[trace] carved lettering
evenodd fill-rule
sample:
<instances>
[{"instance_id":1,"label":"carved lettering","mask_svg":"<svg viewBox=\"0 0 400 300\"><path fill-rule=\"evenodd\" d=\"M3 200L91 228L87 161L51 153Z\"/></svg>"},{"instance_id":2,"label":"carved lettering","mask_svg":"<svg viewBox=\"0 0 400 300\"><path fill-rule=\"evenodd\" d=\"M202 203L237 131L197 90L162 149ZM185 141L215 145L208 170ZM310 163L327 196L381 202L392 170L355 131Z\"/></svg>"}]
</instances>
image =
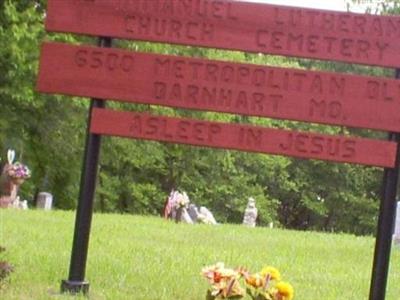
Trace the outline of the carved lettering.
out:
<instances>
[{"instance_id":1,"label":"carved lettering","mask_svg":"<svg viewBox=\"0 0 400 300\"><path fill-rule=\"evenodd\" d=\"M300 152L305 153L308 151L307 148L307 144L309 137L308 135L304 134L297 134L294 143L294 147L296 151Z\"/></svg>"},{"instance_id":2,"label":"carved lettering","mask_svg":"<svg viewBox=\"0 0 400 300\"><path fill-rule=\"evenodd\" d=\"M351 158L355 157L356 153L356 144L355 140L351 140L345 139L343 140L339 137L335 137L315 135L310 135L303 133L292 133L288 133L285 142L278 145L280 149L285 152L289 152L293 151L301 153L306 154L310 153L316 155L327 155L332 157L343 158Z\"/></svg>"},{"instance_id":3,"label":"carved lettering","mask_svg":"<svg viewBox=\"0 0 400 300\"><path fill-rule=\"evenodd\" d=\"M214 64L207 64L206 67L205 80L215 82L219 81L218 80L217 71L218 73L218 66Z\"/></svg>"},{"instance_id":4,"label":"carved lettering","mask_svg":"<svg viewBox=\"0 0 400 300\"><path fill-rule=\"evenodd\" d=\"M258 87L261 86L265 85L266 76L266 72L264 70L260 69L256 69L253 74L251 82L253 85Z\"/></svg>"},{"instance_id":5,"label":"carved lettering","mask_svg":"<svg viewBox=\"0 0 400 300\"><path fill-rule=\"evenodd\" d=\"M343 157L346 158L351 158L355 157L356 152L355 148L356 144L356 141L352 140L347 140L343 142L344 146L344 150Z\"/></svg>"},{"instance_id":6,"label":"carved lettering","mask_svg":"<svg viewBox=\"0 0 400 300\"><path fill-rule=\"evenodd\" d=\"M282 32L273 32L271 35L271 47L274 49L282 49L282 38L284 37L284 33Z\"/></svg>"},{"instance_id":7,"label":"carved lettering","mask_svg":"<svg viewBox=\"0 0 400 300\"><path fill-rule=\"evenodd\" d=\"M341 142L337 137L336 139L332 138L328 138L327 141L327 151L328 155L333 156L338 156L340 153L340 142Z\"/></svg>"},{"instance_id":8,"label":"carved lettering","mask_svg":"<svg viewBox=\"0 0 400 300\"><path fill-rule=\"evenodd\" d=\"M345 92L345 85L346 83L345 78L332 76L330 79L329 92L331 95L335 95L344 96Z\"/></svg>"},{"instance_id":9,"label":"carved lettering","mask_svg":"<svg viewBox=\"0 0 400 300\"><path fill-rule=\"evenodd\" d=\"M279 53L283 50L285 51L294 51L309 55L310 54L325 53L338 55L344 59L357 58L363 58L361 59L372 58L382 60L387 52L389 44L378 40L373 43L363 39L339 38L328 36L311 34L311 35L290 32L286 33L279 31L272 31L271 33L266 30L258 30L255 35L256 46L261 50L272 50Z\"/></svg>"},{"instance_id":10,"label":"carved lettering","mask_svg":"<svg viewBox=\"0 0 400 300\"><path fill-rule=\"evenodd\" d=\"M387 67L398 67L397 51L399 47L400 23L398 16L365 15L298 8L249 3L245 1L205 0L130 0L107 1L107 8L97 5L83 5L78 1L67 1L69 4L60 4L66 1L50 0L52 8L47 19L47 31L70 32L92 35L100 35L105 34L110 37L216 48L300 57L342 61ZM104 19L108 21L107 32L101 32L105 29L98 24ZM63 9L70 12L62 20L58 17L63 14ZM79 18L81 26L74 26ZM94 68L98 67L94 56Z\"/></svg>"},{"instance_id":11,"label":"carved lettering","mask_svg":"<svg viewBox=\"0 0 400 300\"><path fill-rule=\"evenodd\" d=\"M154 69L154 74L158 75L159 76L168 76L170 72L169 67L170 69L170 60L168 59L155 58Z\"/></svg>"},{"instance_id":12,"label":"carved lettering","mask_svg":"<svg viewBox=\"0 0 400 300\"><path fill-rule=\"evenodd\" d=\"M155 36L161 38L170 38L176 40L187 39L195 41L212 41L214 37L214 32L215 30L213 25L205 22L183 21L177 19L165 18L166 19L141 15L129 14L124 17L124 27L126 32L133 35L138 34L142 36Z\"/></svg>"},{"instance_id":13,"label":"carved lettering","mask_svg":"<svg viewBox=\"0 0 400 300\"><path fill-rule=\"evenodd\" d=\"M379 93L380 86L378 82L376 81L371 81L373 80L369 81L368 81L366 90L367 96L370 99L378 100L380 92Z\"/></svg>"},{"instance_id":14,"label":"carved lettering","mask_svg":"<svg viewBox=\"0 0 400 300\"><path fill-rule=\"evenodd\" d=\"M301 34L296 35L292 33L289 32L287 42L287 50L291 51L292 50L302 51L303 49L304 36ZM311 48L314 52L316 45L312 44ZM295 45L295 47L292 46Z\"/></svg>"},{"instance_id":15,"label":"carved lettering","mask_svg":"<svg viewBox=\"0 0 400 300\"><path fill-rule=\"evenodd\" d=\"M355 33L360 34L365 34L366 30L366 28L367 20L365 16L359 15L361 16L355 16L354 18L354 22L353 29Z\"/></svg>"},{"instance_id":16,"label":"carved lettering","mask_svg":"<svg viewBox=\"0 0 400 300\"><path fill-rule=\"evenodd\" d=\"M381 22L379 18L374 18L372 22L371 28L373 32L374 33L378 36L382 36L383 34L383 30Z\"/></svg>"},{"instance_id":17,"label":"carved lettering","mask_svg":"<svg viewBox=\"0 0 400 300\"><path fill-rule=\"evenodd\" d=\"M319 36L315 35L309 35L307 39L307 51L310 53L316 53L318 51L317 44L317 43L320 38Z\"/></svg>"},{"instance_id":18,"label":"carved lettering","mask_svg":"<svg viewBox=\"0 0 400 300\"><path fill-rule=\"evenodd\" d=\"M234 81L234 77L235 71L233 67L229 66L223 66L221 70L221 75L220 77L222 82L229 83Z\"/></svg>"},{"instance_id":19,"label":"carved lettering","mask_svg":"<svg viewBox=\"0 0 400 300\"><path fill-rule=\"evenodd\" d=\"M135 134L149 136L154 136L169 140L179 139L182 140L193 140L199 142L213 142L217 136L221 133L222 129L220 125L212 123L181 120L177 123L176 127L171 125L168 118L153 116L143 119L143 117L139 115L135 115L130 125L129 130Z\"/></svg>"},{"instance_id":20,"label":"carved lettering","mask_svg":"<svg viewBox=\"0 0 400 300\"><path fill-rule=\"evenodd\" d=\"M379 59L383 60L384 53L386 53L386 51L389 45L386 43L377 41L376 44L377 47L379 52Z\"/></svg>"},{"instance_id":21,"label":"carved lettering","mask_svg":"<svg viewBox=\"0 0 400 300\"><path fill-rule=\"evenodd\" d=\"M400 32L400 23L395 21L391 18L371 17L367 17L362 15L340 14L335 14L330 12L307 10L301 11L297 9L285 8L274 8L273 16L275 25L280 26L286 25L294 27L298 25L302 25L311 29L318 29L327 32L350 33L354 33L363 35L367 34L371 34L376 37L391 36L398 36Z\"/></svg>"},{"instance_id":22,"label":"carved lettering","mask_svg":"<svg viewBox=\"0 0 400 300\"><path fill-rule=\"evenodd\" d=\"M152 135L157 133L159 120L157 117L150 117L147 121L147 125L145 133L149 135Z\"/></svg>"},{"instance_id":23,"label":"carved lettering","mask_svg":"<svg viewBox=\"0 0 400 300\"><path fill-rule=\"evenodd\" d=\"M142 132L142 126L141 117L137 115L136 114L133 118L132 122L129 128L129 129L131 132L141 134Z\"/></svg>"},{"instance_id":24,"label":"carved lettering","mask_svg":"<svg viewBox=\"0 0 400 300\"><path fill-rule=\"evenodd\" d=\"M183 70L185 63L185 61L181 60L175 60L173 64L173 68L172 69L173 75L177 78L183 78Z\"/></svg>"},{"instance_id":25,"label":"carved lettering","mask_svg":"<svg viewBox=\"0 0 400 300\"><path fill-rule=\"evenodd\" d=\"M335 119L339 118L342 114L342 106L340 102L336 101L333 101L329 103L328 108L328 116L331 118Z\"/></svg>"},{"instance_id":26,"label":"carved lettering","mask_svg":"<svg viewBox=\"0 0 400 300\"><path fill-rule=\"evenodd\" d=\"M350 39L342 39L341 42L341 53L343 56L350 57L352 56L352 49L354 45L354 40Z\"/></svg>"},{"instance_id":27,"label":"carved lettering","mask_svg":"<svg viewBox=\"0 0 400 300\"><path fill-rule=\"evenodd\" d=\"M250 74L250 72L249 68L245 67L239 67L238 72L238 77L237 82L240 84L246 84L250 82L249 78Z\"/></svg>"},{"instance_id":28,"label":"carved lettering","mask_svg":"<svg viewBox=\"0 0 400 300\"><path fill-rule=\"evenodd\" d=\"M117 4L118 11L134 11L141 14L146 13L158 13L165 16L178 17L182 15L193 17L199 17L205 19L211 19L220 20L224 19L229 20L235 20L238 18L234 8L231 3L226 3L220 0L193 1L189 0L159 0L155 1L143 0L124 0Z\"/></svg>"},{"instance_id":29,"label":"carved lettering","mask_svg":"<svg viewBox=\"0 0 400 300\"><path fill-rule=\"evenodd\" d=\"M189 132L190 122L186 121L182 121L178 124L177 129L177 136L182 139L186 140L189 139Z\"/></svg>"},{"instance_id":30,"label":"carved lettering","mask_svg":"<svg viewBox=\"0 0 400 300\"><path fill-rule=\"evenodd\" d=\"M369 53L371 46L369 42L367 41L362 40L358 40L356 46L357 47L356 50L355 56L358 58L364 58L368 59L369 57Z\"/></svg>"},{"instance_id":31,"label":"carved lettering","mask_svg":"<svg viewBox=\"0 0 400 300\"><path fill-rule=\"evenodd\" d=\"M256 114L264 113L268 111L276 113L283 98L283 95L279 94L266 94L259 92L249 92L242 90L221 88L205 86L187 85L176 83L168 83L160 81L155 81L153 85L153 95L155 99L176 105L185 107L189 106L190 107L200 103L211 108L215 107L219 110L230 112L241 112L248 113L252 112Z\"/></svg>"},{"instance_id":32,"label":"carved lettering","mask_svg":"<svg viewBox=\"0 0 400 300\"><path fill-rule=\"evenodd\" d=\"M279 148L283 151L287 151L291 150L293 143L293 134L288 132L287 137L286 143L281 143L279 144Z\"/></svg>"},{"instance_id":33,"label":"carved lettering","mask_svg":"<svg viewBox=\"0 0 400 300\"><path fill-rule=\"evenodd\" d=\"M304 73L294 72L293 75L293 77L295 77L296 82L295 86L296 84L295 90L299 91L303 90L304 80L306 78L306 74Z\"/></svg>"},{"instance_id":34,"label":"carved lettering","mask_svg":"<svg viewBox=\"0 0 400 300\"><path fill-rule=\"evenodd\" d=\"M89 67L95 69L103 68L109 71L116 71L120 70L124 72L131 72L134 67L134 59L133 55L123 54L119 54L111 52L105 53L100 50L85 50L81 49L81 50L76 51L74 59L75 64L80 67Z\"/></svg>"},{"instance_id":35,"label":"carved lettering","mask_svg":"<svg viewBox=\"0 0 400 300\"><path fill-rule=\"evenodd\" d=\"M339 31L346 33L348 33L350 30L350 25L349 23L350 19L350 15L343 14L345 15L339 15L338 20L338 27Z\"/></svg>"},{"instance_id":36,"label":"carved lettering","mask_svg":"<svg viewBox=\"0 0 400 300\"><path fill-rule=\"evenodd\" d=\"M238 137L238 141L239 143L244 145L247 147L259 147L262 143L262 141L263 133L261 129L241 127L239 131Z\"/></svg>"},{"instance_id":37,"label":"carved lettering","mask_svg":"<svg viewBox=\"0 0 400 300\"><path fill-rule=\"evenodd\" d=\"M154 90L153 88L154 93L154 97L157 99L165 99L166 97L166 84L162 82L155 82L154 85Z\"/></svg>"},{"instance_id":38,"label":"carved lettering","mask_svg":"<svg viewBox=\"0 0 400 300\"><path fill-rule=\"evenodd\" d=\"M79 66L80 67L84 67L87 63L87 58L88 50L81 49L81 50L76 51L75 58L75 64Z\"/></svg>"},{"instance_id":39,"label":"carved lettering","mask_svg":"<svg viewBox=\"0 0 400 300\"><path fill-rule=\"evenodd\" d=\"M342 114L342 106L340 102L336 101L332 101L327 103L326 101L322 100L319 101L315 99L311 99L310 102L310 108L309 113L310 117L321 117L323 118L328 117L334 119L335 119L339 118Z\"/></svg>"},{"instance_id":40,"label":"carved lettering","mask_svg":"<svg viewBox=\"0 0 400 300\"><path fill-rule=\"evenodd\" d=\"M317 136L316 136L311 139L311 143L310 152L313 154L319 154L323 153L324 147L324 138Z\"/></svg>"},{"instance_id":41,"label":"carved lettering","mask_svg":"<svg viewBox=\"0 0 400 300\"><path fill-rule=\"evenodd\" d=\"M396 93L397 88L392 85L390 85L386 82L381 82L371 80L367 82L366 95L368 99L386 101L392 101L398 96L398 92Z\"/></svg>"},{"instance_id":42,"label":"carved lettering","mask_svg":"<svg viewBox=\"0 0 400 300\"><path fill-rule=\"evenodd\" d=\"M316 75L313 80L311 84L311 87L310 92L313 93L317 93L321 94L323 93L323 89L322 80L320 76Z\"/></svg>"}]
</instances>

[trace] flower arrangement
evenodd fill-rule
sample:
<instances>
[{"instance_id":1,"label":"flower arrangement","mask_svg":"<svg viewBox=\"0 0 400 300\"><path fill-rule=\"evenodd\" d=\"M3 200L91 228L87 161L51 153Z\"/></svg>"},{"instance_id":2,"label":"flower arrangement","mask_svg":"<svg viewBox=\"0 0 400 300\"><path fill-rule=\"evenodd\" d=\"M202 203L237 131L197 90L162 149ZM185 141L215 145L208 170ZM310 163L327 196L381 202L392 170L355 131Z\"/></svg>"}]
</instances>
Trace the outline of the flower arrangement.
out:
<instances>
[{"instance_id":1,"label":"flower arrangement","mask_svg":"<svg viewBox=\"0 0 400 300\"><path fill-rule=\"evenodd\" d=\"M13 180L19 180L17 179L24 180L31 177L31 172L27 166L18 162L12 164L7 168L6 173L7 171L7 176Z\"/></svg>"},{"instance_id":2,"label":"flower arrangement","mask_svg":"<svg viewBox=\"0 0 400 300\"><path fill-rule=\"evenodd\" d=\"M236 269L226 268L222 262L203 268L201 273L208 281L211 285L211 288L207 292L206 300L223 299L240 299L246 296L246 294L250 296L252 300L292 300L294 296L294 291L292 286L288 283L281 280L281 276L279 272L276 268L268 266L263 268L261 271L253 274L249 273L246 269L241 267ZM246 286L246 291L241 286L240 279L243 278Z\"/></svg>"},{"instance_id":3,"label":"flower arrangement","mask_svg":"<svg viewBox=\"0 0 400 300\"><path fill-rule=\"evenodd\" d=\"M185 207L190 203L189 197L187 196L186 192L181 193L177 193L175 201L175 206L177 209Z\"/></svg>"}]
</instances>

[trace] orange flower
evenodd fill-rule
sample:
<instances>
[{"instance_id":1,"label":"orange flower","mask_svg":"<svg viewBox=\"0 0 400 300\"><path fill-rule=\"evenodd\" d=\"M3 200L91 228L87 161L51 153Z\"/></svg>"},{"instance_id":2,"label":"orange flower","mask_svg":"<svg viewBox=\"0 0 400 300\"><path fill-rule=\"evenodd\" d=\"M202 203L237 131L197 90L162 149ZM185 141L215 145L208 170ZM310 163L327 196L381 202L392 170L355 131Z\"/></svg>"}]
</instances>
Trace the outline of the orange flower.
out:
<instances>
[{"instance_id":1,"label":"orange flower","mask_svg":"<svg viewBox=\"0 0 400 300\"><path fill-rule=\"evenodd\" d=\"M249 285L253 286L254 288L258 288L262 287L264 283L264 279L262 275L261 277L261 274L257 273L253 274L252 274L245 278L246 283Z\"/></svg>"},{"instance_id":2,"label":"orange flower","mask_svg":"<svg viewBox=\"0 0 400 300\"><path fill-rule=\"evenodd\" d=\"M201 272L202 275L208 280L210 284L218 283L220 282L222 278L222 274L221 273L224 269L224 264L222 263L217 263L217 264L210 266L204 267Z\"/></svg>"}]
</instances>

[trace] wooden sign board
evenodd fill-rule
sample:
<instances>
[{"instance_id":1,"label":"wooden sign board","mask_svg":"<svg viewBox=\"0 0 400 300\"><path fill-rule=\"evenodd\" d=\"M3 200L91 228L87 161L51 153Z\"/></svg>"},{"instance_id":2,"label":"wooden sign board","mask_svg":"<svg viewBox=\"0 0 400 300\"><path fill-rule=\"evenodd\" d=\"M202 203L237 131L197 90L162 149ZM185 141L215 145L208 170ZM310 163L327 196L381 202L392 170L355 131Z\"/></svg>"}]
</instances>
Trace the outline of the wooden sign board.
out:
<instances>
[{"instance_id":1,"label":"wooden sign board","mask_svg":"<svg viewBox=\"0 0 400 300\"><path fill-rule=\"evenodd\" d=\"M396 148L396 143L360 138L335 136L268 128L246 125L204 121L149 115L151 114L115 111L104 109L94 109L92 116L90 131L96 134L117 136L176 143L253 152L284 155L293 157L318 159L339 162L344 162L383 167L393 167Z\"/></svg>"},{"instance_id":2,"label":"wooden sign board","mask_svg":"<svg viewBox=\"0 0 400 300\"><path fill-rule=\"evenodd\" d=\"M303 121L383 130L400 131L400 84L397 80L322 72L316 72L191 58L140 53L130 51L53 43L45 43L42 48L37 89L42 92L110 99L183 108Z\"/></svg>"},{"instance_id":3,"label":"wooden sign board","mask_svg":"<svg viewBox=\"0 0 400 300\"><path fill-rule=\"evenodd\" d=\"M107 36L119 38L218 48L279 55L339 61L389 67L398 67L400 59L400 16L381 16L279 6L231 0L198 0L194 1L180 0L72 0L68 1L48 0L46 27L47 31L68 32L98 36Z\"/></svg>"},{"instance_id":4,"label":"wooden sign board","mask_svg":"<svg viewBox=\"0 0 400 300\"><path fill-rule=\"evenodd\" d=\"M264 128L253 126L154 116L142 113L120 112L97 108L103 106L103 99L110 99L196 109L350 126L399 131L398 95L399 87L394 81L364 77L264 67L196 59L73 46L44 44L38 85L39 91L92 97L90 131L87 140L71 260L69 279L62 282L61 290L74 293L87 292L90 284L84 280L100 142L100 135L113 135L142 139L220 148L362 164L386 168L384 178L370 295L370 300L380 300L385 298L397 189L400 133L392 133L389 138L393 142ZM111 47L111 38L119 38L236 50L249 52L338 61L397 68L400 61L400 16L376 16L287 7L231 0L49 0L46 16L46 30L100 36L99 45ZM400 77L398 68L396 77Z\"/></svg>"}]
</instances>

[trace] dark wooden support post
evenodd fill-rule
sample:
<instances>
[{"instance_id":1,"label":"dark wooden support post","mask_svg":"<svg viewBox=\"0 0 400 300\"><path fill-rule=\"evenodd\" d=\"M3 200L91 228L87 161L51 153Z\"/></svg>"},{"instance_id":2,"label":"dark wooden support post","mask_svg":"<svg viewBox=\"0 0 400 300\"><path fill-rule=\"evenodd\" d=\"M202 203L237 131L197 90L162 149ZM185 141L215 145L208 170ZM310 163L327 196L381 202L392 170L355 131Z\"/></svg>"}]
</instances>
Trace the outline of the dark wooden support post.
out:
<instances>
[{"instance_id":1,"label":"dark wooden support post","mask_svg":"<svg viewBox=\"0 0 400 300\"><path fill-rule=\"evenodd\" d=\"M81 176L79 199L76 215L74 234L69 273L68 280L63 280L61 284L61 292L66 292L74 294L79 293L87 294L89 290L89 284L85 279L85 274L90 232L93 209L94 197L101 140L101 135L90 133L91 115L94 108L105 108L105 100L92 98L91 101L88 117L86 142L83 165ZM103 37L98 40L99 47L111 47L112 43L112 38Z\"/></svg>"},{"instance_id":2,"label":"dark wooden support post","mask_svg":"<svg viewBox=\"0 0 400 300\"><path fill-rule=\"evenodd\" d=\"M387 281L392 243L393 228L394 228L396 212L396 200L399 174L400 152L400 133L389 133L389 140L397 143L396 163L394 168L385 168L383 177L382 196L380 206L374 258L370 291L370 300L385 300ZM396 79L400 79L400 69L396 69Z\"/></svg>"}]
</instances>

